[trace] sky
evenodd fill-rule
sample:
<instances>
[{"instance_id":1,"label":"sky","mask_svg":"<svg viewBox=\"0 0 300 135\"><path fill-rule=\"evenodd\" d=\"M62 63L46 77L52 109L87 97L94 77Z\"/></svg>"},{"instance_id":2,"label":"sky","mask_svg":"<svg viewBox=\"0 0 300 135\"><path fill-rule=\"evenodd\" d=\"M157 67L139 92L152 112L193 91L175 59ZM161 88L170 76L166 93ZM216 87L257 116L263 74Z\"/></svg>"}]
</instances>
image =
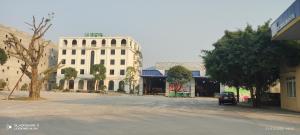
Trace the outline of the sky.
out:
<instances>
[{"instance_id":1,"label":"sky","mask_svg":"<svg viewBox=\"0 0 300 135\"><path fill-rule=\"evenodd\" d=\"M129 36L134 38L139 43L142 48L144 68L152 66L157 62L201 62L200 56L202 50L209 50L213 49L212 44L222 37L224 30L236 30L244 28L248 24L255 27L270 19L274 20L295 1L293 0L46 0L0 0L0 24L17 28L19 30L31 33L24 22L31 22L33 14L37 18L41 18L52 12L55 13L52 26L45 36L46 39L49 39L56 43L61 36L82 36L87 32L95 32L102 33L107 36Z\"/></svg>"}]
</instances>

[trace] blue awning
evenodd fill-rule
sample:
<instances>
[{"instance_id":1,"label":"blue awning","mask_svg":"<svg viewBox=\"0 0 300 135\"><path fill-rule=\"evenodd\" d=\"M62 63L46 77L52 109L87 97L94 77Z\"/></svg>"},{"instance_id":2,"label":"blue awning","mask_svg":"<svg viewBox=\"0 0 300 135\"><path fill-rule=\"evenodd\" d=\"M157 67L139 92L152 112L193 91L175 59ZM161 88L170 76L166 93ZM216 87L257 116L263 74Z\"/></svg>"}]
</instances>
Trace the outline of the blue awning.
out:
<instances>
[{"instance_id":1,"label":"blue awning","mask_svg":"<svg viewBox=\"0 0 300 135\"><path fill-rule=\"evenodd\" d=\"M163 75L160 71L156 70L142 70L142 75L140 76L145 77L167 77Z\"/></svg>"},{"instance_id":2,"label":"blue awning","mask_svg":"<svg viewBox=\"0 0 300 135\"><path fill-rule=\"evenodd\" d=\"M200 75L200 71L192 71L192 76L193 78L202 77Z\"/></svg>"},{"instance_id":3,"label":"blue awning","mask_svg":"<svg viewBox=\"0 0 300 135\"><path fill-rule=\"evenodd\" d=\"M167 77L167 76L162 74L160 71L156 70L142 70L142 74L141 77ZM195 78L202 77L200 75L200 71L192 71L192 77Z\"/></svg>"}]
</instances>

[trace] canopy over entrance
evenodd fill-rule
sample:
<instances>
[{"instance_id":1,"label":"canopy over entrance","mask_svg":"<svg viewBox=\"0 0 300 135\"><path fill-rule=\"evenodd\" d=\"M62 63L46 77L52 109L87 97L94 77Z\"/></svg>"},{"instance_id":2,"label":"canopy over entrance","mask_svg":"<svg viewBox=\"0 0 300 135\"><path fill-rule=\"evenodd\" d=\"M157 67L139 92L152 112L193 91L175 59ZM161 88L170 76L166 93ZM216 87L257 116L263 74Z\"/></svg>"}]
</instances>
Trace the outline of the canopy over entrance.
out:
<instances>
[{"instance_id":1,"label":"canopy over entrance","mask_svg":"<svg viewBox=\"0 0 300 135\"><path fill-rule=\"evenodd\" d=\"M285 11L273 22L271 26L272 36L272 40L299 40L300 38L300 0L297 0Z\"/></svg>"}]
</instances>

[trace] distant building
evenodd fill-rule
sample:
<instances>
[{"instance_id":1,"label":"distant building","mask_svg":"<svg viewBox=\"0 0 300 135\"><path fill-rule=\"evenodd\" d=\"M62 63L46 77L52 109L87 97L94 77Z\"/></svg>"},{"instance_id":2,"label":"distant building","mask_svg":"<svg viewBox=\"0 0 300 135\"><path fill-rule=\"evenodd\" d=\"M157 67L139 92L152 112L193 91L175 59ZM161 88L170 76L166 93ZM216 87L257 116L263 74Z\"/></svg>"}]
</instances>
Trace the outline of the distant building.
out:
<instances>
[{"instance_id":1,"label":"distant building","mask_svg":"<svg viewBox=\"0 0 300 135\"><path fill-rule=\"evenodd\" d=\"M285 65L282 65L280 77L281 100L281 107L285 109L296 111L300 111L300 65L293 67L289 67ZM271 26L272 34L272 39L275 40L300 40L300 0L297 0L285 11L273 22Z\"/></svg>"},{"instance_id":2,"label":"distant building","mask_svg":"<svg viewBox=\"0 0 300 135\"><path fill-rule=\"evenodd\" d=\"M135 53L141 50L141 48L135 40L130 37L107 37L100 34L86 34L82 37L61 37L59 40L59 46L58 61L61 61L64 66L63 68L58 70L57 75L57 84L62 85L66 88L73 90L93 91L95 89L93 77L91 73L91 67L95 64L103 64L106 68L106 79L98 84L107 86L107 90L112 91L116 91L119 89L125 90L128 94L129 91L128 86L124 81L127 67L135 67L139 69L140 65L136 61L140 59ZM64 73L62 69L67 67L71 67L75 68L78 72L77 78L71 79L68 86L65 85L68 84L64 82ZM136 77L139 78L139 71Z\"/></svg>"},{"instance_id":3,"label":"distant building","mask_svg":"<svg viewBox=\"0 0 300 135\"><path fill-rule=\"evenodd\" d=\"M21 69L20 71L21 64L24 64L24 62L8 55L9 59L8 60L4 65L0 65L0 79L5 80L8 85L8 87L12 90L15 85L22 74ZM0 26L0 48L1 48L7 51L9 48L9 46L5 46L3 42L9 36L9 32L14 34L19 38L21 43L23 43L27 48L31 39L31 35L27 33L19 31L19 30L9 27L1 25ZM44 55L43 55L38 68L39 68L39 72L41 72L52 66L56 65L57 61L57 47L54 43L50 43L50 45L46 47ZM50 77L49 82L44 84L43 90L48 90L52 89L56 82L55 73ZM29 85L30 81L30 80L25 74L17 87L18 90L25 83Z\"/></svg>"},{"instance_id":4,"label":"distant building","mask_svg":"<svg viewBox=\"0 0 300 135\"><path fill-rule=\"evenodd\" d=\"M201 96L214 96L215 93L219 93L220 91L220 83L216 81L212 80L205 76L205 68L202 63L184 62L158 62L155 66L147 69L142 70L142 74L141 75L142 79L140 81L140 94L147 95L162 95L169 96L172 85L168 83L166 79L168 70L172 67L178 65L184 66L192 72L192 79L189 83L185 84L181 91L185 93L188 93L190 97Z\"/></svg>"}]
</instances>

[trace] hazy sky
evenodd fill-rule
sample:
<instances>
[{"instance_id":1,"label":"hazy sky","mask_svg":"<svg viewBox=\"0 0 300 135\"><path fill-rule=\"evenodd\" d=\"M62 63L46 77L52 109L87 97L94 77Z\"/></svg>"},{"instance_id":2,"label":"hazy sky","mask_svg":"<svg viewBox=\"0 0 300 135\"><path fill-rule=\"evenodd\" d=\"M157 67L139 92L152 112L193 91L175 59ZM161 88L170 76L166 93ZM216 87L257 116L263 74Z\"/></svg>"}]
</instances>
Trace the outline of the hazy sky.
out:
<instances>
[{"instance_id":1,"label":"hazy sky","mask_svg":"<svg viewBox=\"0 0 300 135\"><path fill-rule=\"evenodd\" d=\"M202 49L212 49L212 44L220 38L223 34L224 30L236 30L244 27L247 23L256 26L263 23L269 19L275 19L295 0L104 0L50 0L46 1L38 0L0 0L0 23L6 25L18 28L23 31L30 32L24 22L25 21L30 22L32 14L38 17L46 16L49 12L55 12L55 16L51 30L47 33L46 38L56 42L60 36L81 36L86 32L100 32L106 35L118 35L131 36L140 43L144 57L144 68L150 66L159 61L184 61L191 62L200 60L199 55Z\"/></svg>"}]
</instances>

